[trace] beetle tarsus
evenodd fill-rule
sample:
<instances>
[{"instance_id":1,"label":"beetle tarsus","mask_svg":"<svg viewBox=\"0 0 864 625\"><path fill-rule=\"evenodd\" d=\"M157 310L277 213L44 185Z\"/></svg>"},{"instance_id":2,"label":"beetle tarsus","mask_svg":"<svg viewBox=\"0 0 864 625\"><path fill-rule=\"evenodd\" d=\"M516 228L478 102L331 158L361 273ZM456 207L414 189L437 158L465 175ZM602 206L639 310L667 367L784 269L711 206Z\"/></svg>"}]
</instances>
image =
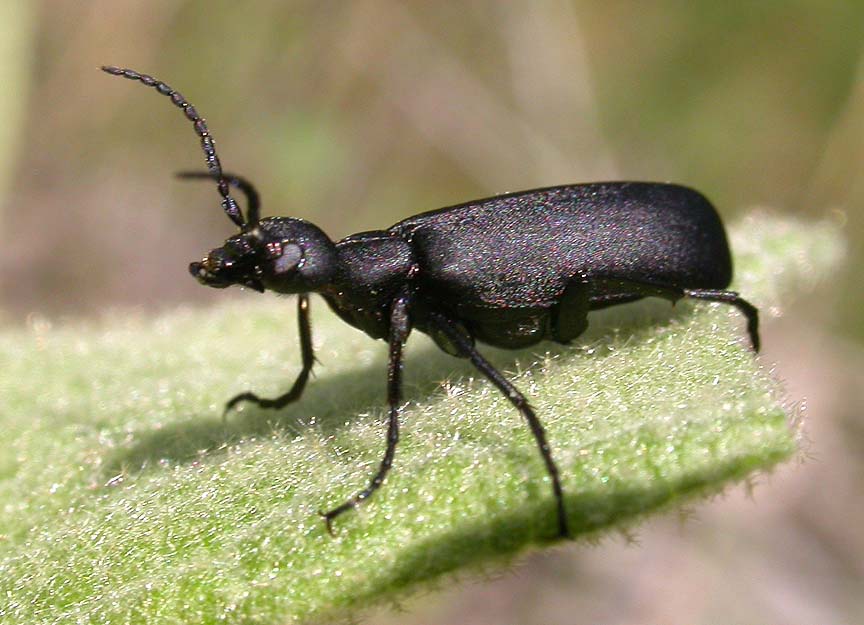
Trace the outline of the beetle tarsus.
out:
<instances>
[{"instance_id":1,"label":"beetle tarsus","mask_svg":"<svg viewBox=\"0 0 864 625\"><path fill-rule=\"evenodd\" d=\"M316 361L312 340L309 313L309 296L301 293L298 297L298 328L300 339L302 366L301 371L290 389L282 395L272 399L262 398L252 392L243 392L230 399L226 404L223 411L223 419L227 417L228 413L239 404L247 401L254 404L263 409L272 409L279 410L291 403L300 399L312 372L313 365Z\"/></svg>"},{"instance_id":2,"label":"beetle tarsus","mask_svg":"<svg viewBox=\"0 0 864 625\"><path fill-rule=\"evenodd\" d=\"M333 520L343 513L354 508L356 504L352 501L349 501L332 510L326 512L319 510L318 513L324 520L327 531L330 535L335 537L335 531L333 525Z\"/></svg>"}]
</instances>

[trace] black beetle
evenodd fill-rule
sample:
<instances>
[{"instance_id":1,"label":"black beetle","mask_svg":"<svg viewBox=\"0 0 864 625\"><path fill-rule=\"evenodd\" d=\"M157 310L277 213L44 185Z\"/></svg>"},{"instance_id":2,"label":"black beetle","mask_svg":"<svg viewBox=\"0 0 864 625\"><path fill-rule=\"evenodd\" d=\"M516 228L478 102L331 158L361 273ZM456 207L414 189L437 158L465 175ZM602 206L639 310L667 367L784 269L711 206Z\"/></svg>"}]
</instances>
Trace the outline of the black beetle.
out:
<instances>
[{"instance_id":1,"label":"black beetle","mask_svg":"<svg viewBox=\"0 0 864 625\"><path fill-rule=\"evenodd\" d=\"M225 213L241 230L188 269L204 285L221 288L237 284L257 290L297 295L302 369L289 392L270 400L245 391L227 402L226 411L246 400L263 408L280 408L300 398L314 363L307 294L317 291L342 320L389 345L388 386L389 422L385 455L369 486L347 502L323 514L329 531L333 519L368 498L382 483L391 466L397 444L402 391L403 346L413 328L427 334L449 355L466 358L505 395L528 423L552 481L559 535L569 536L560 477L541 423L522 393L477 351L474 340L502 348L522 348L546 339L566 344L587 329L587 312L653 295L675 302L683 296L735 305L747 318L752 349L759 351L758 309L727 288L732 278L732 264L724 228L713 206L697 191L671 183L613 182L570 185L522 191L465 203L413 216L385 230L355 234L334 243L315 224L287 217L259 218L259 197L252 183L223 171L205 121L180 93L152 77L127 69L105 66L104 72L138 81L169 97L193 123L207 159L208 171L179 174L184 177L213 179L217 184ZM230 194L230 185L238 188L247 199L246 218Z\"/></svg>"}]
</instances>

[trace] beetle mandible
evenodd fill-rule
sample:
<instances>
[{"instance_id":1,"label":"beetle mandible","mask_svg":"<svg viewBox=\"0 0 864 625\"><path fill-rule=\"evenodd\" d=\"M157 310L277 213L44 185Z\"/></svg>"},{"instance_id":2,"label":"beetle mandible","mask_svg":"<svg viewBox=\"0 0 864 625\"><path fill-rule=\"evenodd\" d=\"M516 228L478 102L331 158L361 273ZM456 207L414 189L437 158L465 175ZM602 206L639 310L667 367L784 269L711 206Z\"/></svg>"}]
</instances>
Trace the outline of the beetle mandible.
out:
<instances>
[{"instance_id":1,"label":"beetle mandible","mask_svg":"<svg viewBox=\"0 0 864 625\"><path fill-rule=\"evenodd\" d=\"M290 391L271 400L246 391L227 401L226 412L243 401L278 410L301 397L314 363L309 312L309 293L318 292L341 319L372 337L388 341L387 397L389 412L386 448L379 467L364 491L322 515L331 534L332 520L370 497L380 487L392 465L398 439L402 388L403 347L413 328L426 334L446 353L467 359L499 390L527 421L552 482L559 536L569 536L561 479L542 424L523 394L476 350L475 341L503 348L522 348L546 340L567 344L587 329L587 312L652 296L674 301L686 297L732 304L745 316L752 348L759 351L758 310L729 287L733 267L724 228L713 206L697 191L671 183L613 182L568 185L515 192L422 213L382 230L355 234L334 242L313 223L290 217L259 218L259 195L250 181L223 171L211 134L203 118L183 96L163 82L133 70L104 65L104 72L141 82L169 98L192 122L206 157L208 171L179 174L188 178L214 179L226 214L241 230L188 269L204 285L221 289L236 284L256 290L297 295L302 368ZM246 196L246 217L229 191L233 185Z\"/></svg>"}]
</instances>

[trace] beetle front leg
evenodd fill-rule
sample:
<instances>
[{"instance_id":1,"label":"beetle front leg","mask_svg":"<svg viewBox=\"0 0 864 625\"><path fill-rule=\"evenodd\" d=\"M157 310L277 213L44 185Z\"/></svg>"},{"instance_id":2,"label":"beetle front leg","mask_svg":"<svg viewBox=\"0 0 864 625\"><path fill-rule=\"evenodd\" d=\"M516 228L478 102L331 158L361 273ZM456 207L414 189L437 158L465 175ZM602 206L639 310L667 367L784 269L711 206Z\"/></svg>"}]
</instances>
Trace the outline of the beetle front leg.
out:
<instances>
[{"instance_id":1,"label":"beetle front leg","mask_svg":"<svg viewBox=\"0 0 864 625\"><path fill-rule=\"evenodd\" d=\"M429 319L439 332L444 334L452 345L458 348L462 355L468 358L481 373L501 391L526 420L537 443L548 473L552 481L553 492L556 502L556 511L559 536L568 539L570 535L564 503L563 492L558 469L553 459L543 426L525 397L509 380L481 355L472 342L447 318L437 313L429 313Z\"/></svg>"},{"instance_id":2,"label":"beetle front leg","mask_svg":"<svg viewBox=\"0 0 864 625\"><path fill-rule=\"evenodd\" d=\"M240 393L227 402L223 414L226 414L238 404L247 401L266 409L280 409L288 404L297 400L301 397L309 377L315 360L311 332L311 326L309 316L309 299L308 294L299 294L298 299L298 323L302 362L302 369L289 391L282 395L272 399L262 398L251 392Z\"/></svg>"},{"instance_id":3,"label":"beetle front leg","mask_svg":"<svg viewBox=\"0 0 864 625\"><path fill-rule=\"evenodd\" d=\"M401 410L402 389L403 348L411 331L409 313L410 297L403 292L392 303L390 315L388 375L387 388L389 411L387 439L385 453L378 470L366 488L351 499L329 511L320 513L324 518L329 533L333 534L332 521L341 514L355 507L368 498L380 487L391 467L399 437L399 414Z\"/></svg>"}]
</instances>

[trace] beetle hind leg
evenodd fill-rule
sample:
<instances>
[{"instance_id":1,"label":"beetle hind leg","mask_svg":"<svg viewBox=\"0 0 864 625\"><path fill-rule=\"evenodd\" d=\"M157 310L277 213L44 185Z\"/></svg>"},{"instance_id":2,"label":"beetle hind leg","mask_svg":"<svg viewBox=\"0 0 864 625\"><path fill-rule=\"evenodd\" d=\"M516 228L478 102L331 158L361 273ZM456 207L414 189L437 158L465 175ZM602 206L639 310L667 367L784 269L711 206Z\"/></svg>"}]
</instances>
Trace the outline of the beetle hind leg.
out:
<instances>
[{"instance_id":1,"label":"beetle hind leg","mask_svg":"<svg viewBox=\"0 0 864 625\"><path fill-rule=\"evenodd\" d=\"M458 349L462 356L467 357L472 363L492 384L498 388L526 420L537 443L541 455L551 480L555 499L558 531L559 537L570 538L561 482L558 468L552 457L551 449L547 441L545 431L539 419L523 394L490 363L478 351L471 340L467 339L449 319L437 313L430 313L429 318L432 325L449 339L450 344Z\"/></svg>"},{"instance_id":2,"label":"beetle hind leg","mask_svg":"<svg viewBox=\"0 0 864 625\"><path fill-rule=\"evenodd\" d=\"M629 281L618 281L618 290L612 290L607 287L602 288L599 293L591 294L591 309L595 310L636 300L650 296L664 298L674 303L684 297L729 304L733 305L746 317L748 333L753 350L758 353L760 349L759 322L758 309L736 292L722 289L691 289L653 283Z\"/></svg>"},{"instance_id":3,"label":"beetle hind leg","mask_svg":"<svg viewBox=\"0 0 864 625\"><path fill-rule=\"evenodd\" d=\"M747 328L753 350L758 353L760 349L761 344L758 327L759 326L758 309L749 302L741 297L737 292L724 290L688 289L684 289L683 293L688 297L710 301L730 304L736 307L747 318Z\"/></svg>"},{"instance_id":4,"label":"beetle hind leg","mask_svg":"<svg viewBox=\"0 0 864 625\"><path fill-rule=\"evenodd\" d=\"M568 284L558 302L551 312L550 326L552 339L561 344L568 344L574 339L578 337L588 328L588 315L591 305L589 285L585 282L576 282Z\"/></svg>"}]
</instances>

